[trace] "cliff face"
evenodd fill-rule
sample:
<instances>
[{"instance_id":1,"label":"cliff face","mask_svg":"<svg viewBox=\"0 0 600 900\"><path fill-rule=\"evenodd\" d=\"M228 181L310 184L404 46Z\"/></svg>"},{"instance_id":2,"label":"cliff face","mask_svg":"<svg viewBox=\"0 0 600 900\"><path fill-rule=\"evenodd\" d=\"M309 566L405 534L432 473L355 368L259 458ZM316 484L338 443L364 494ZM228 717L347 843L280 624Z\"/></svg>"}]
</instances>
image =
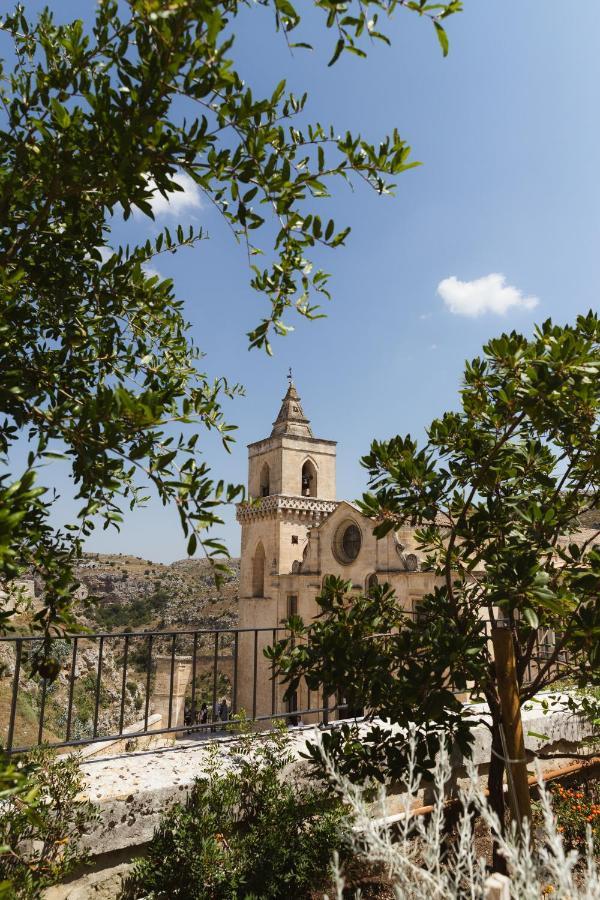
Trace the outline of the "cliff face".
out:
<instances>
[{"instance_id":1,"label":"cliff face","mask_svg":"<svg viewBox=\"0 0 600 900\"><path fill-rule=\"evenodd\" d=\"M77 603L77 614L83 623L94 630L154 629L165 630L187 628L234 628L238 621L239 559L229 561L231 572L218 591L210 564L207 560L183 560L167 565L125 555L88 554L76 571L84 591L88 596Z\"/></svg>"}]
</instances>

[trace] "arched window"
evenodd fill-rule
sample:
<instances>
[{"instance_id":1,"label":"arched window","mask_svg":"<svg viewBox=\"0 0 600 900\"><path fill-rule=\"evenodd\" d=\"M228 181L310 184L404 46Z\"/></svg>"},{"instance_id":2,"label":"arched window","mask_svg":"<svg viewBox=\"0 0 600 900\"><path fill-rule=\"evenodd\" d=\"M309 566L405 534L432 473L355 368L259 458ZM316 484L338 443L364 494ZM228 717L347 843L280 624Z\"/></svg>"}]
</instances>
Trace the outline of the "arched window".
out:
<instances>
[{"instance_id":1,"label":"arched window","mask_svg":"<svg viewBox=\"0 0 600 900\"><path fill-rule=\"evenodd\" d=\"M366 582L366 589L367 593L379 585L377 574L373 573L367 577Z\"/></svg>"},{"instance_id":2,"label":"arched window","mask_svg":"<svg viewBox=\"0 0 600 900\"><path fill-rule=\"evenodd\" d=\"M260 484L260 496L265 497L270 495L270 471L269 467L266 462L261 469Z\"/></svg>"},{"instance_id":3,"label":"arched window","mask_svg":"<svg viewBox=\"0 0 600 900\"><path fill-rule=\"evenodd\" d=\"M317 472L315 466L310 459L303 464L301 476L301 494L304 496L308 496L317 497Z\"/></svg>"},{"instance_id":4,"label":"arched window","mask_svg":"<svg viewBox=\"0 0 600 900\"><path fill-rule=\"evenodd\" d=\"M256 549L253 560L252 587L252 593L253 597L264 597L265 567L265 552L262 543L259 543Z\"/></svg>"}]
</instances>

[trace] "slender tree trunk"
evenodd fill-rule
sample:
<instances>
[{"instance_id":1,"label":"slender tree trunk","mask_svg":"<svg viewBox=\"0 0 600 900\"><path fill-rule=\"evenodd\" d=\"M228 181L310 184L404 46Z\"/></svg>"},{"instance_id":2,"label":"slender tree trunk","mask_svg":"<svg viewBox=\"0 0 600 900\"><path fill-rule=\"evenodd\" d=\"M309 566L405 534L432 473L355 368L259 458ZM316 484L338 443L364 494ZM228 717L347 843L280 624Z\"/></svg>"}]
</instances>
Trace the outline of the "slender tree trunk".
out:
<instances>
[{"instance_id":1,"label":"slender tree trunk","mask_svg":"<svg viewBox=\"0 0 600 900\"><path fill-rule=\"evenodd\" d=\"M504 788L503 783L505 766L500 731L499 722L494 720L492 727L492 749L488 774L489 805L498 818L502 829L504 828L505 816ZM506 862L503 856L499 853L499 849L496 841L494 841L493 850L493 870L506 875Z\"/></svg>"}]
</instances>

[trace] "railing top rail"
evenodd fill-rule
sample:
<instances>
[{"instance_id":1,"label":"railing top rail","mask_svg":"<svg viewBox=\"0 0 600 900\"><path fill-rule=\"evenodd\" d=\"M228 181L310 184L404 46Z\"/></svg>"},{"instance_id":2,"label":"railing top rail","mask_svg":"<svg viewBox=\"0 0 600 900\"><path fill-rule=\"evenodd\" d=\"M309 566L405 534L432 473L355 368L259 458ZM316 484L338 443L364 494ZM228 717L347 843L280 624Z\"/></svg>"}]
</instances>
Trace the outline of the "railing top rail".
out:
<instances>
[{"instance_id":1,"label":"railing top rail","mask_svg":"<svg viewBox=\"0 0 600 900\"><path fill-rule=\"evenodd\" d=\"M212 635L217 634L225 634L267 632L271 634L275 631L287 631L286 626L253 627L238 628L234 626L230 628L208 629L204 628L176 630L153 630L131 631L78 632L52 635L52 639L77 639L111 638L162 636L167 637L200 634ZM37 641L44 640L44 634L13 634L11 635L0 635L0 642L31 641Z\"/></svg>"},{"instance_id":2,"label":"railing top rail","mask_svg":"<svg viewBox=\"0 0 600 900\"><path fill-rule=\"evenodd\" d=\"M163 630L111 631L87 632L89 631L73 632L53 635L51 639L83 639L137 637L166 637L192 635L234 634L262 632L271 634L275 631L279 632L289 630L283 625L275 626L251 627L241 627L235 626L220 628L192 628ZM0 635L0 642L31 641L37 641L45 639L42 634L11 634L9 635ZM403 614L408 618L418 619L421 614L414 610L402 610ZM493 624L503 628L503 622L494 623L489 619L483 619L479 622L487 627Z\"/></svg>"}]
</instances>

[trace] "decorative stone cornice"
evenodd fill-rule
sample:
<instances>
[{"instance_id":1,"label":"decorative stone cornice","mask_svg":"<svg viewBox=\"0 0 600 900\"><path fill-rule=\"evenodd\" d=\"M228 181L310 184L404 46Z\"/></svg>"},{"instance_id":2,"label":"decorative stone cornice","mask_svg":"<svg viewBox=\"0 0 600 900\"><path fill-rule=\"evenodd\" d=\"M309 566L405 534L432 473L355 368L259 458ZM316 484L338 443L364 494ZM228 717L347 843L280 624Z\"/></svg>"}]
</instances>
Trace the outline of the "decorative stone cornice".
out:
<instances>
[{"instance_id":1,"label":"decorative stone cornice","mask_svg":"<svg viewBox=\"0 0 600 900\"><path fill-rule=\"evenodd\" d=\"M241 503L236 506L237 520L241 525L258 519L283 517L289 514L304 516L316 521L324 518L334 511L338 505L338 501L328 500L297 495L283 495L277 494L258 499L254 501Z\"/></svg>"}]
</instances>

